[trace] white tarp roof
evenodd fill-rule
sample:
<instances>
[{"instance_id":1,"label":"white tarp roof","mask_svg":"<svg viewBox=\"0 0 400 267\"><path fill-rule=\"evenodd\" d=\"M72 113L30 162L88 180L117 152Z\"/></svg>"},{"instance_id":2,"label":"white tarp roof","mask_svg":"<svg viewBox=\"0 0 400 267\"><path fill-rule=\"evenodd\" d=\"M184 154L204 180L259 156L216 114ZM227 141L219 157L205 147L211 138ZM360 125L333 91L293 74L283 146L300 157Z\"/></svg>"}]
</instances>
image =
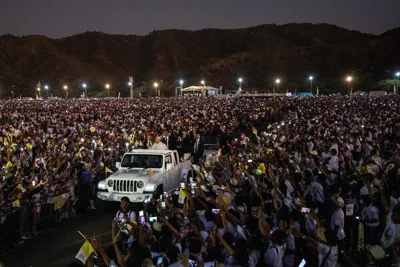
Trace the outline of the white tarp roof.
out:
<instances>
[{"instance_id":1,"label":"white tarp roof","mask_svg":"<svg viewBox=\"0 0 400 267\"><path fill-rule=\"evenodd\" d=\"M210 86L188 86L190 87L183 88L183 92L200 92L204 90L213 91L220 91L220 89L219 88L215 88Z\"/></svg>"}]
</instances>

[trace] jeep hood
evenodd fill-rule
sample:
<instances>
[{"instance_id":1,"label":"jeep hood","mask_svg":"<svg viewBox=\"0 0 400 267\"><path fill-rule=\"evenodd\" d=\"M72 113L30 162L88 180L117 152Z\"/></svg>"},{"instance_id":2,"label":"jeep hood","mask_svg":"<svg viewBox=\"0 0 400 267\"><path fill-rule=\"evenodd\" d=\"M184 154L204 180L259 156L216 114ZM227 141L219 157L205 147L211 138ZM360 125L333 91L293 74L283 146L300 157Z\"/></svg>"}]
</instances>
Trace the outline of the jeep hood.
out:
<instances>
[{"instance_id":1,"label":"jeep hood","mask_svg":"<svg viewBox=\"0 0 400 267\"><path fill-rule=\"evenodd\" d=\"M115 173L110 176L109 179L128 179L126 180L135 179L141 179L147 182L152 180L158 176L159 176L160 172L158 171L154 171L154 172L150 177L148 170L141 171L139 170L124 170Z\"/></svg>"}]
</instances>

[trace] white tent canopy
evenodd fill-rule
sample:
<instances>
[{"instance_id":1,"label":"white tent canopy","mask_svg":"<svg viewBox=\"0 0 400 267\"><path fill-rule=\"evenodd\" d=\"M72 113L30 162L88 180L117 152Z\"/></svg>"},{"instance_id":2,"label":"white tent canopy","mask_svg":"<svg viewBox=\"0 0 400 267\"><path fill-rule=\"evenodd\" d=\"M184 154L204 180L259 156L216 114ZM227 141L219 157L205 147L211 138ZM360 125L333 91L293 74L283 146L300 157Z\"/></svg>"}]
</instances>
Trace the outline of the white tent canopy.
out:
<instances>
[{"instance_id":1,"label":"white tent canopy","mask_svg":"<svg viewBox=\"0 0 400 267\"><path fill-rule=\"evenodd\" d=\"M202 92L206 90L209 91L214 91L216 92L221 90L218 88L213 87L209 86L188 86L190 87L183 88L182 91L185 92Z\"/></svg>"}]
</instances>

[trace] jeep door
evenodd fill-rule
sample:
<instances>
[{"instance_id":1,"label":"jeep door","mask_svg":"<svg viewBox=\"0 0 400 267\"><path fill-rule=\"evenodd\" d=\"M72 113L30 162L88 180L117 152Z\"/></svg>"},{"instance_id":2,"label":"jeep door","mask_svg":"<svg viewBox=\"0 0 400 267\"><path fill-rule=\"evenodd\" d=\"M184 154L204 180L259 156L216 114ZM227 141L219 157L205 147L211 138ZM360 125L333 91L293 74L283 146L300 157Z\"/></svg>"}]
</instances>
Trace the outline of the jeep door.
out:
<instances>
[{"instance_id":1,"label":"jeep door","mask_svg":"<svg viewBox=\"0 0 400 267\"><path fill-rule=\"evenodd\" d=\"M174 188L174 182L173 184L174 177L176 170L176 166L174 166L173 156L172 158L171 154L167 154L166 156L165 154L165 158L164 183L164 191L166 191L168 192L173 190ZM172 167L169 171L167 168L167 164L172 164Z\"/></svg>"}]
</instances>

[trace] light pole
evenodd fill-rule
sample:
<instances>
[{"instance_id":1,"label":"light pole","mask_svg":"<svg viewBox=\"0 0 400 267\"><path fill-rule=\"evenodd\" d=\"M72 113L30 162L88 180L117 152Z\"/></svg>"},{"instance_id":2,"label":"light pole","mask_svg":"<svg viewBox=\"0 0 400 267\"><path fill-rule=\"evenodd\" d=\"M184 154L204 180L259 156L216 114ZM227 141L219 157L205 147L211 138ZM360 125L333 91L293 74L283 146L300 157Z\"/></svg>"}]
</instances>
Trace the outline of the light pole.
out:
<instances>
[{"instance_id":1,"label":"light pole","mask_svg":"<svg viewBox=\"0 0 400 267\"><path fill-rule=\"evenodd\" d=\"M105 87L108 92L108 97L110 97L110 84L106 84Z\"/></svg>"},{"instance_id":2,"label":"light pole","mask_svg":"<svg viewBox=\"0 0 400 267\"><path fill-rule=\"evenodd\" d=\"M346 80L348 83L349 94L352 95L352 88L353 90L352 86L352 82L353 78L352 76L348 76L346 79Z\"/></svg>"},{"instance_id":3,"label":"light pole","mask_svg":"<svg viewBox=\"0 0 400 267\"><path fill-rule=\"evenodd\" d=\"M281 82L281 81L278 77L278 80L277 78L275 82L277 85L277 92L279 92L279 86ZM275 91L275 90L274 89L274 91ZM275 92L274 93L275 95Z\"/></svg>"},{"instance_id":4,"label":"light pole","mask_svg":"<svg viewBox=\"0 0 400 267\"><path fill-rule=\"evenodd\" d=\"M85 98L87 98L87 84L85 83L83 83L82 86L85 92Z\"/></svg>"},{"instance_id":5,"label":"light pole","mask_svg":"<svg viewBox=\"0 0 400 267\"><path fill-rule=\"evenodd\" d=\"M310 91L311 95L313 91L312 89L313 81L314 77L312 76L309 77L310 85Z\"/></svg>"},{"instance_id":6,"label":"light pole","mask_svg":"<svg viewBox=\"0 0 400 267\"><path fill-rule=\"evenodd\" d=\"M128 85L130 88L130 98L133 99L133 82L129 81L128 84Z\"/></svg>"},{"instance_id":7,"label":"light pole","mask_svg":"<svg viewBox=\"0 0 400 267\"><path fill-rule=\"evenodd\" d=\"M45 85L44 88L45 89L47 94L47 99L49 97L48 90L49 90L49 86L47 85Z\"/></svg>"},{"instance_id":8,"label":"light pole","mask_svg":"<svg viewBox=\"0 0 400 267\"><path fill-rule=\"evenodd\" d=\"M37 88L39 99L41 96L41 89L42 88L38 87Z\"/></svg>"},{"instance_id":9,"label":"light pole","mask_svg":"<svg viewBox=\"0 0 400 267\"><path fill-rule=\"evenodd\" d=\"M180 87L180 94L182 97L183 93L183 85L184 81L182 79L179 81ZM178 94L175 95L178 96Z\"/></svg>"},{"instance_id":10,"label":"light pole","mask_svg":"<svg viewBox=\"0 0 400 267\"><path fill-rule=\"evenodd\" d=\"M238 80L240 87L241 88L242 88L243 78L239 77Z\"/></svg>"},{"instance_id":11,"label":"light pole","mask_svg":"<svg viewBox=\"0 0 400 267\"><path fill-rule=\"evenodd\" d=\"M395 76L397 77L396 90L394 93L396 93L394 94L398 93L398 89L400 85L399 83L400 73L400 72L396 72Z\"/></svg>"},{"instance_id":12,"label":"light pole","mask_svg":"<svg viewBox=\"0 0 400 267\"><path fill-rule=\"evenodd\" d=\"M203 86L203 96L206 91L206 87L205 89L206 85L205 80L202 80L201 83Z\"/></svg>"},{"instance_id":13,"label":"light pole","mask_svg":"<svg viewBox=\"0 0 400 267\"><path fill-rule=\"evenodd\" d=\"M64 85L63 88L66 92L66 98L68 98L68 86L66 85Z\"/></svg>"},{"instance_id":14,"label":"light pole","mask_svg":"<svg viewBox=\"0 0 400 267\"><path fill-rule=\"evenodd\" d=\"M156 96L159 96L159 92L158 87L159 85L156 81L153 85L156 91Z\"/></svg>"}]
</instances>

